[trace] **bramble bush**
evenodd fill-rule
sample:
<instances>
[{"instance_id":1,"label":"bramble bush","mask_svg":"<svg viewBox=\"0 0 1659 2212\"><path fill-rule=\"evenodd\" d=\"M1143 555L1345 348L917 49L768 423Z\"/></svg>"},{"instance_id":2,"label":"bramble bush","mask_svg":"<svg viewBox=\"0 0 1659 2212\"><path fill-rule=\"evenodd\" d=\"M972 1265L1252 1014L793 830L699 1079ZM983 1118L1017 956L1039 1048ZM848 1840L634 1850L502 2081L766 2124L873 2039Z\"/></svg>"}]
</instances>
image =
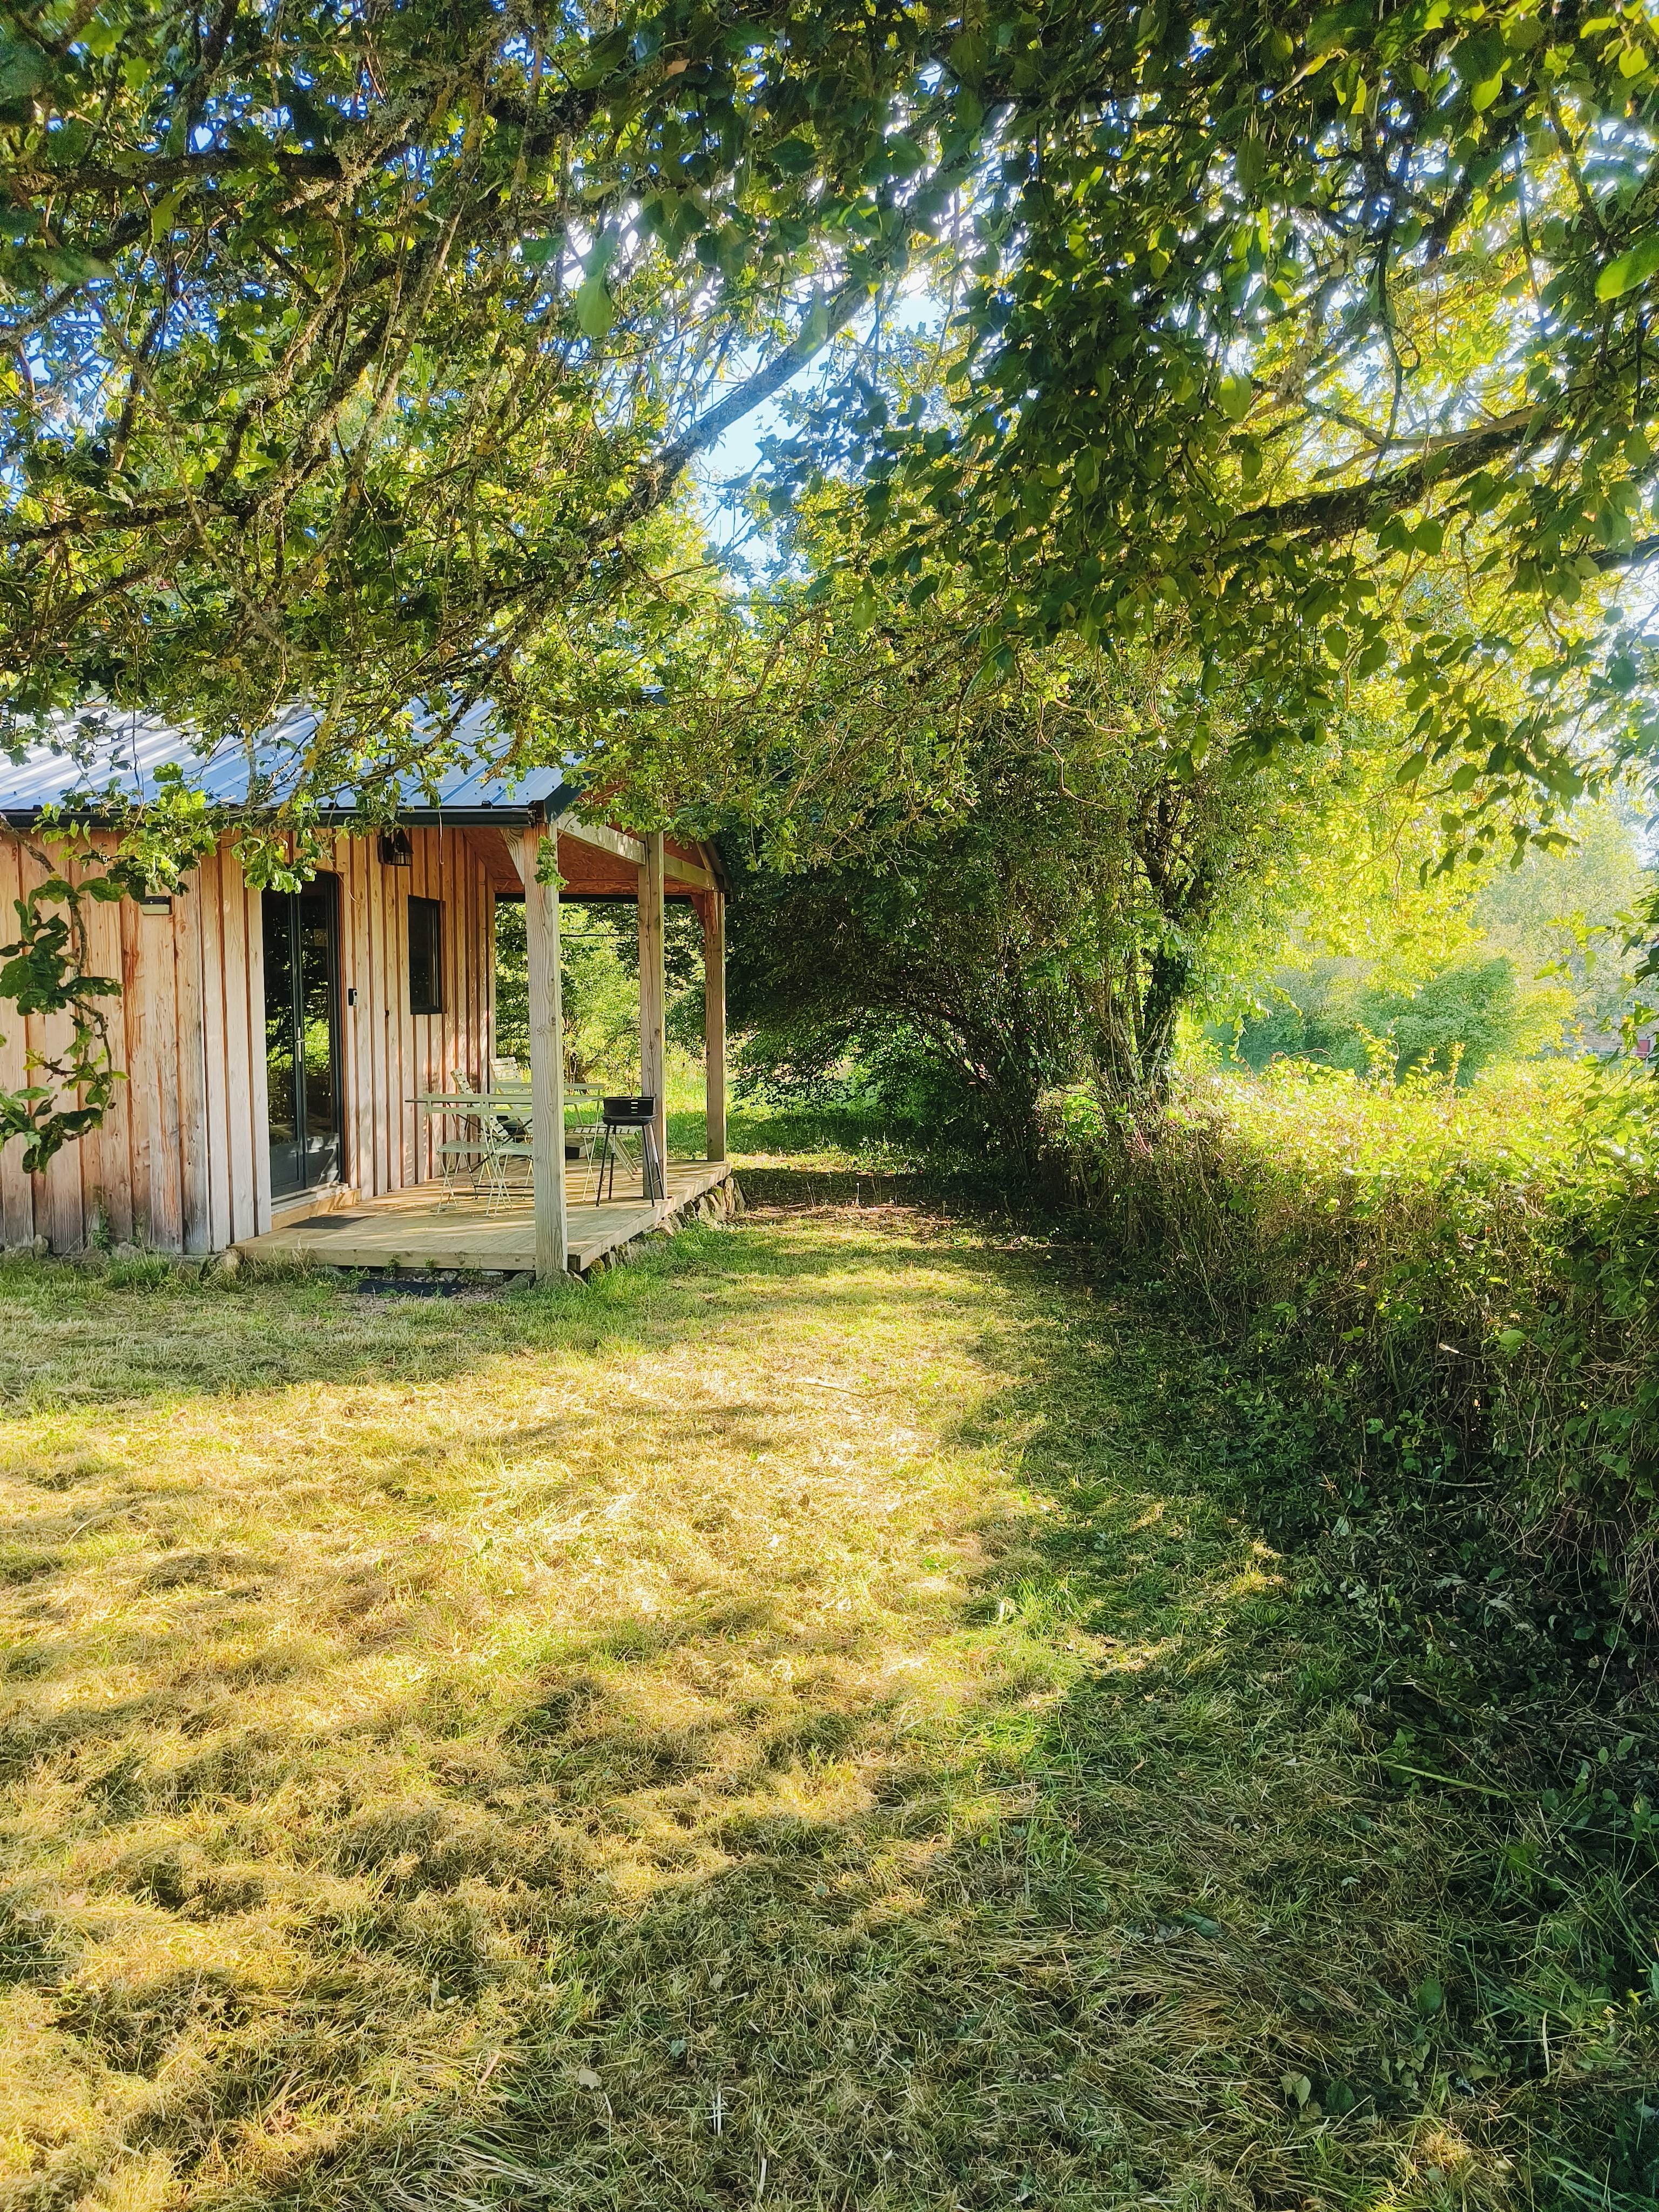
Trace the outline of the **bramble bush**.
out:
<instances>
[{"instance_id":1,"label":"bramble bush","mask_svg":"<svg viewBox=\"0 0 1659 2212\"><path fill-rule=\"evenodd\" d=\"M1294 1382L1340 1455L1393 1480L1433 1465L1480 1487L1506 1547L1566 1577L1584 1605L1576 1633L1613 1647L1652 1638L1659 1604L1659 1455L1653 1431L1659 1396L1659 1107L1646 1080L1561 1062L1506 1065L1460 1091L1442 1075L1379 1084L1302 1060L1251 1076L1226 1073L1194 1077L1156 1124L1111 1115L1083 1093L1053 1094L1044 1103L1050 1153L1106 1239L1252 1362Z\"/></svg>"}]
</instances>

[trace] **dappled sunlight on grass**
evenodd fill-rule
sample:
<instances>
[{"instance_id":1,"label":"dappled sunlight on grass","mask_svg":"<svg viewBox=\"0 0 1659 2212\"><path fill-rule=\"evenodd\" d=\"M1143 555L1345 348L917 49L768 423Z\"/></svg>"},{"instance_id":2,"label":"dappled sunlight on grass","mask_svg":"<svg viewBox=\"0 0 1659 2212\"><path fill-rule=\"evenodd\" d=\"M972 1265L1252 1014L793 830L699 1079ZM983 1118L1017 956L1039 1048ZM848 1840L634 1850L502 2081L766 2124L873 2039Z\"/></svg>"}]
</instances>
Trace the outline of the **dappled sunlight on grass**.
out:
<instances>
[{"instance_id":1,"label":"dappled sunlight on grass","mask_svg":"<svg viewBox=\"0 0 1659 2212\"><path fill-rule=\"evenodd\" d=\"M1457 1862L1439 1808L1382 1792L1349 1702L1299 1694L1330 1628L1192 1444L1187 1354L981 1231L856 1200L696 1232L586 1291L400 1304L312 1279L121 1291L55 1270L0 1269L4 1486L0 1985L0 2171L21 2203L674 2206L757 2200L787 2207L1304 2202L1433 2205L1500 2203L1524 2097L1570 2095L1580 2047L1565 2033L1554 2087L1453 2074L1478 2065L1476 2013L1431 2032L1413 1995L1432 1972L1453 1991Z\"/></svg>"}]
</instances>

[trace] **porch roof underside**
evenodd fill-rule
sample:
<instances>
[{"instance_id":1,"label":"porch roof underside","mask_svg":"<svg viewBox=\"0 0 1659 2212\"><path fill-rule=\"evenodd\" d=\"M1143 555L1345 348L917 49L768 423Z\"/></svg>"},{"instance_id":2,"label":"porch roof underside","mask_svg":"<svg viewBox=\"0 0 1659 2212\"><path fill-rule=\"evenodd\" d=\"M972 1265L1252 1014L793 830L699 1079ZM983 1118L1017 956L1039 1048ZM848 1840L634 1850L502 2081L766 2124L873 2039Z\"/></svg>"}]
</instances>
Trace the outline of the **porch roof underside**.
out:
<instances>
[{"instance_id":1,"label":"porch roof underside","mask_svg":"<svg viewBox=\"0 0 1659 2212\"><path fill-rule=\"evenodd\" d=\"M640 841L623 832L568 814L557 823L557 866L565 898L637 901L644 849ZM664 838L664 895L666 899L695 900L723 887L710 852L702 846ZM465 824L465 834L487 866L496 893L519 896L524 888L509 840L520 836L532 823L527 816L521 824ZM413 814L402 817L414 824L427 818Z\"/></svg>"}]
</instances>

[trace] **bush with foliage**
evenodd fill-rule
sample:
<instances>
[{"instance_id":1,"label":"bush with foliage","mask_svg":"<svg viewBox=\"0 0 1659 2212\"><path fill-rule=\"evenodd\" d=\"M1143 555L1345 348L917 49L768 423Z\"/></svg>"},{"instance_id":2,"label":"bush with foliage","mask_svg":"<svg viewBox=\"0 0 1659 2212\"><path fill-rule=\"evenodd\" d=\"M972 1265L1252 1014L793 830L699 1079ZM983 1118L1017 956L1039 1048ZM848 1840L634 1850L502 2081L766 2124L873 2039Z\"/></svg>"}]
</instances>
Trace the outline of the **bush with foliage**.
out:
<instances>
[{"instance_id":1,"label":"bush with foliage","mask_svg":"<svg viewBox=\"0 0 1659 2212\"><path fill-rule=\"evenodd\" d=\"M1505 954L1483 958L1478 952L1448 962L1413 990L1377 988L1349 962L1322 960L1304 973L1285 972L1274 980L1267 1011L1238 1026L1237 1055L1258 1073L1279 1055L1312 1060L1360 1075L1375 1067L1398 1079L1414 1070L1444 1073L1466 1085L1486 1065L1512 1052L1522 1036L1522 1007L1512 964Z\"/></svg>"},{"instance_id":2,"label":"bush with foliage","mask_svg":"<svg viewBox=\"0 0 1659 2212\"><path fill-rule=\"evenodd\" d=\"M1413 1070L1442 1072L1460 1082L1468 1082L1481 1068L1516 1044L1520 1025L1519 996L1512 965L1505 956L1468 958L1454 963L1425 982L1416 993L1368 995L1362 1001L1362 1020L1376 1023L1394 1049L1391 1072L1397 1079Z\"/></svg>"},{"instance_id":3,"label":"bush with foliage","mask_svg":"<svg viewBox=\"0 0 1659 2212\"><path fill-rule=\"evenodd\" d=\"M1190 657L1055 650L1006 684L981 683L974 649L940 634L931 689L862 686L868 666L884 667L881 642L851 632L830 640L844 682L831 712L820 707L811 742L820 747L868 741L868 727L926 705L949 730L960 792L945 819L900 818L856 854L782 876L746 864L732 843L730 974L732 1026L746 1035L739 1075L750 1086L798 1097L868 1096L889 1119L924 1136L933 1152L994 1158L1026 1177L1039 1167L1038 1098L1054 1086L1085 1080L1105 1099L1154 1112L1165 1093L1180 1017L1218 940L1285 897L1295 861L1349 770L1344 732L1309 748L1296 767L1219 758L1208 769L1172 760L1166 729L1173 700L1193 675ZM1251 700L1217 681L1213 711L1248 721Z\"/></svg>"},{"instance_id":4,"label":"bush with foliage","mask_svg":"<svg viewBox=\"0 0 1659 2212\"><path fill-rule=\"evenodd\" d=\"M1233 1343L1286 1378L1300 1402L1316 1408L1340 1456L1376 1469L1390 1462L1456 1470L1506 1542L1520 1548L1602 1655L1653 1635L1659 1607L1659 1120L1644 1085L1564 1062L1504 1066L1463 1091L1431 1075L1377 1086L1306 1061L1275 1065L1263 1079L1222 1075L1194 1082L1156 1126L1115 1119L1076 1091L1045 1102L1053 1151L1106 1237Z\"/></svg>"}]
</instances>

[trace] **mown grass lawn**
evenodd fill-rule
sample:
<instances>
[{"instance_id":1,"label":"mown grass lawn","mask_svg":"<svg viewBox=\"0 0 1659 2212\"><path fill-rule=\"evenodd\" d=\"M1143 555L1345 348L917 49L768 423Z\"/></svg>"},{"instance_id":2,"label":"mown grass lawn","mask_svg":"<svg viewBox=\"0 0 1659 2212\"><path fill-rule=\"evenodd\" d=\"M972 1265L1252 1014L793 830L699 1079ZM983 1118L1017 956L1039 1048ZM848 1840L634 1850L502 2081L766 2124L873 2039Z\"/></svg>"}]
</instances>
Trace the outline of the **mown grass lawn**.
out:
<instances>
[{"instance_id":1,"label":"mown grass lawn","mask_svg":"<svg viewBox=\"0 0 1659 2212\"><path fill-rule=\"evenodd\" d=\"M1573 1903L1502 1879L1515 1810L1387 1779L1351 1694L1376 1656L1303 1559L1278 1555L1212 1442L1202 1360L1060 1256L911 1207L764 1205L587 1289L508 1297L375 1300L322 1279L156 1286L1 1267L0 2189L18 2206L692 2207L1470 2206L1579 2201L1600 2113L1651 2078L1651 2011L1586 1966Z\"/></svg>"}]
</instances>

